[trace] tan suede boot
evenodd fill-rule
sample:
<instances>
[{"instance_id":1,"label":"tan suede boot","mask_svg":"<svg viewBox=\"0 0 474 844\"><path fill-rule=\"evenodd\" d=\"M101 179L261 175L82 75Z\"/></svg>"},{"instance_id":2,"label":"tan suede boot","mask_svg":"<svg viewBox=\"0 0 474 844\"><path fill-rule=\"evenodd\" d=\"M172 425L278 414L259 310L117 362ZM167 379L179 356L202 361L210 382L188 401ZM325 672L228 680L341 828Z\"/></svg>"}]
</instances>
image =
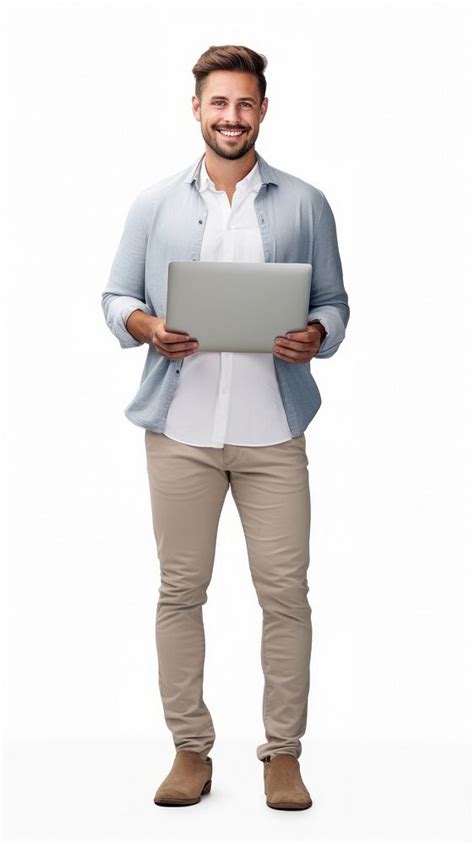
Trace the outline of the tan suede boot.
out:
<instances>
[{"instance_id":1,"label":"tan suede boot","mask_svg":"<svg viewBox=\"0 0 474 844\"><path fill-rule=\"evenodd\" d=\"M209 793L212 780L212 759L208 756L205 761L196 751L180 750L176 754L172 768L155 793L154 804L168 806L185 806L200 802L201 795Z\"/></svg>"},{"instance_id":2,"label":"tan suede boot","mask_svg":"<svg viewBox=\"0 0 474 844\"><path fill-rule=\"evenodd\" d=\"M265 793L267 797L266 804L271 808L296 810L309 808L312 804L312 799L301 777L299 761L295 756L287 754L278 754L271 758L267 757L264 761L264 777Z\"/></svg>"}]
</instances>

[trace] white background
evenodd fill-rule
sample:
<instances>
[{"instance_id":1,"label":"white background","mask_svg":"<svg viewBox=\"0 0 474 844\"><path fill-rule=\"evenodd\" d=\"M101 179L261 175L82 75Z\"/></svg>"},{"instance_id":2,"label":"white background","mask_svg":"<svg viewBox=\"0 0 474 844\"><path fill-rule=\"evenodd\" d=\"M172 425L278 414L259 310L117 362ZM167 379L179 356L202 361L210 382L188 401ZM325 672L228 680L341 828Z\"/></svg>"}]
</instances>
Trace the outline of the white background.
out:
<instances>
[{"instance_id":1,"label":"white background","mask_svg":"<svg viewBox=\"0 0 474 844\"><path fill-rule=\"evenodd\" d=\"M7 840L372 840L469 840L470 640L468 625L469 429L472 319L472 174L467 153L472 149L472 19L468 3L252 2L234 4L12 3L3 11L8 77L6 166L8 255L3 345L9 356L9 390L2 419L7 421L9 548L2 574L7 597L5 610L4 833ZM137 390L147 346L123 351L105 323L100 302L129 206L139 190L193 163L205 148L191 109L194 63L210 44L242 43L266 55L269 107L255 147L270 164L322 188L333 208L351 313L346 339L333 358L311 362L324 403L306 432L312 499L312 531L309 599L313 609L313 652L308 724L299 763L315 804L308 812L274 812L265 805L262 768L254 749L265 739L261 717L263 678L260 663L261 611L251 582L242 527L229 489L220 524L213 577L204 611L206 638L205 698L216 726L213 792L194 807L174 811L153 805L153 794L173 763L174 749L159 699L154 628L159 579L146 473L144 431L128 421L122 412Z\"/></svg>"}]
</instances>

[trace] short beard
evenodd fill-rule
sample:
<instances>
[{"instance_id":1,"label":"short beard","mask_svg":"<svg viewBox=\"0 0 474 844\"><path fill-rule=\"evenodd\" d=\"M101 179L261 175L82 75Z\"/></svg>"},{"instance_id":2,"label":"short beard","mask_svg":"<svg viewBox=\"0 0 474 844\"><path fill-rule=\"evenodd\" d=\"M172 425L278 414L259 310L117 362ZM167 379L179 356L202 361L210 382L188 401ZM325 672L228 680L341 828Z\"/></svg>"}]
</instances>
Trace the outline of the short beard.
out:
<instances>
[{"instance_id":1,"label":"short beard","mask_svg":"<svg viewBox=\"0 0 474 844\"><path fill-rule=\"evenodd\" d=\"M253 148L257 139L258 133L249 141L248 137L250 133L249 130L245 130L246 136L243 144L236 149L224 148L225 141L222 146L218 145L210 134L206 130L202 129L202 136L207 145L219 156L228 160L237 160L245 156L249 150Z\"/></svg>"}]
</instances>

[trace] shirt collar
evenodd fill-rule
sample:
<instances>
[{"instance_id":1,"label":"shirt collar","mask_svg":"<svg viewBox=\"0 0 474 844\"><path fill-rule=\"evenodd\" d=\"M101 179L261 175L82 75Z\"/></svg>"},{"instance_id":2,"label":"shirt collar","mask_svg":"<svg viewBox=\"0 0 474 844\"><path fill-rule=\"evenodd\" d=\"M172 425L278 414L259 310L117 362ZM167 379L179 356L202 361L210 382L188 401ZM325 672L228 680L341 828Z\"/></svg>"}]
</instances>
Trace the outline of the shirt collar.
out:
<instances>
[{"instance_id":1,"label":"shirt collar","mask_svg":"<svg viewBox=\"0 0 474 844\"><path fill-rule=\"evenodd\" d=\"M264 185L273 184L277 186L279 184L276 171L267 163L259 153L255 150L261 181ZM184 182L192 184L195 180L199 188L198 174L199 175L201 163L204 159L205 153L203 153L196 162L187 169Z\"/></svg>"},{"instance_id":2,"label":"shirt collar","mask_svg":"<svg viewBox=\"0 0 474 844\"><path fill-rule=\"evenodd\" d=\"M245 177L236 183L236 190L241 191L253 190L258 191L262 183L259 170L259 162L257 160L254 166ZM197 176L197 185L200 193L208 189L216 192L215 183L210 179L205 162L205 154L200 158L200 167Z\"/></svg>"}]
</instances>

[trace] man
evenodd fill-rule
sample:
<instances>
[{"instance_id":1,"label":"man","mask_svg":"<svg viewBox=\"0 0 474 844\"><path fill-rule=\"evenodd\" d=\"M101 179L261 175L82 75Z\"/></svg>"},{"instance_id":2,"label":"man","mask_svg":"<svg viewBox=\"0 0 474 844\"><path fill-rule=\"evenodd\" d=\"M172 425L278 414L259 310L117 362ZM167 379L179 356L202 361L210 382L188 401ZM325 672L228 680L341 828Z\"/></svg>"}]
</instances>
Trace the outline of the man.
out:
<instances>
[{"instance_id":1,"label":"man","mask_svg":"<svg viewBox=\"0 0 474 844\"><path fill-rule=\"evenodd\" d=\"M333 356L344 338L349 314L333 215L324 193L302 180L270 166L254 148L267 109L265 57L243 46L209 47L193 68L196 84L191 110L201 127L206 152L193 165L141 191L132 204L102 301L106 322L124 349L147 343L149 347L139 390L124 412L133 423L144 428L153 525L160 565L161 582L156 621L159 685L166 723L172 734L176 753L172 768L154 795L156 805L187 805L198 802L211 788L212 762L209 753L216 739L211 715L203 699L204 637L202 610L212 573L219 516L230 485L245 532L252 578L263 613L261 656L264 675L263 719L267 741L257 746L257 757L263 764L266 805L280 809L306 809L313 803L301 776L299 761L307 719L312 633L307 576L309 561L310 499L304 431L320 407L321 397L310 370L310 359ZM276 338L272 353L199 353L199 339L165 330L167 266L170 260L302 262L314 265L307 329Z\"/></svg>"}]
</instances>

